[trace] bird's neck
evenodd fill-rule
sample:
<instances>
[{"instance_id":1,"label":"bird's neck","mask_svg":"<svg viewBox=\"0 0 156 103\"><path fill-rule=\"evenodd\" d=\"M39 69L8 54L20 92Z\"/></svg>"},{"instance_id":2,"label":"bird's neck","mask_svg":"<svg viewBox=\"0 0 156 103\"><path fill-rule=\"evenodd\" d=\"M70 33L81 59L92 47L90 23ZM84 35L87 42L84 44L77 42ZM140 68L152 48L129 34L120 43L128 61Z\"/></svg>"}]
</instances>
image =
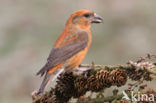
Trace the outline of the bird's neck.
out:
<instances>
[{"instance_id":1,"label":"bird's neck","mask_svg":"<svg viewBox=\"0 0 156 103\"><path fill-rule=\"evenodd\" d=\"M68 32L68 35L73 34L77 33L76 34L79 32L84 31L88 32L89 42L88 40L88 45L89 47L92 41L92 36L90 28L90 26L85 26L84 28L81 24L81 26L77 25L72 26L70 28L70 26L67 28L66 28Z\"/></svg>"},{"instance_id":2,"label":"bird's neck","mask_svg":"<svg viewBox=\"0 0 156 103\"><path fill-rule=\"evenodd\" d=\"M73 24L71 25L65 26L68 28L64 28L68 30L68 34L74 34L80 31L92 32L90 30L90 25L85 26L87 25L80 25L82 26Z\"/></svg>"}]
</instances>

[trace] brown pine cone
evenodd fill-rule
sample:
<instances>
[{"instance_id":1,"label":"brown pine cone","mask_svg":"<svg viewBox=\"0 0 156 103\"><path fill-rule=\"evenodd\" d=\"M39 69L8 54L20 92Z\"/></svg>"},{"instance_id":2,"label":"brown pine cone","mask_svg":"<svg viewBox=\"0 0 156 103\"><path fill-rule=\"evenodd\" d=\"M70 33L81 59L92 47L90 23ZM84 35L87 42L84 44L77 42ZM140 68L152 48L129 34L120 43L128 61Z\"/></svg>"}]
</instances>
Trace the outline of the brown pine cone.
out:
<instances>
[{"instance_id":1,"label":"brown pine cone","mask_svg":"<svg viewBox=\"0 0 156 103\"><path fill-rule=\"evenodd\" d=\"M74 89L74 81L76 77L74 77L72 73L63 73L65 74L61 74L59 78L58 76L58 79L57 84L55 88L55 93L57 101L59 101L59 103L65 103L72 97Z\"/></svg>"},{"instance_id":2,"label":"brown pine cone","mask_svg":"<svg viewBox=\"0 0 156 103\"><path fill-rule=\"evenodd\" d=\"M110 79L112 82L112 84L118 86L118 87L124 85L125 84L127 80L127 76L125 72L125 71L118 69L114 70L113 70L110 75L111 75L110 78Z\"/></svg>"},{"instance_id":3,"label":"brown pine cone","mask_svg":"<svg viewBox=\"0 0 156 103\"><path fill-rule=\"evenodd\" d=\"M87 80L84 76L81 76L77 78L76 79L74 82L75 91L74 92L74 96L72 96L76 98L81 96L86 93L87 89L86 90Z\"/></svg>"}]
</instances>

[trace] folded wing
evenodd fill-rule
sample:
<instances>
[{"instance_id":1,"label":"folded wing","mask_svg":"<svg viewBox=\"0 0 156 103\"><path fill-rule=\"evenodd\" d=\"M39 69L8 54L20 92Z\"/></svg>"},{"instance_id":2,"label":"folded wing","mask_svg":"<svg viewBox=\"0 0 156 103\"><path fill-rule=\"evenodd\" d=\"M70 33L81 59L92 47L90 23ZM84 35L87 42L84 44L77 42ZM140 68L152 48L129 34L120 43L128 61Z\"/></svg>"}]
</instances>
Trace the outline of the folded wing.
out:
<instances>
[{"instance_id":1,"label":"folded wing","mask_svg":"<svg viewBox=\"0 0 156 103\"><path fill-rule=\"evenodd\" d=\"M76 54L87 47L88 43L88 32L84 31L82 31L76 34L72 35L66 39L65 40L63 43L64 45L65 43L65 45L58 47L52 49L49 56L47 60L47 62L39 72L37 72L37 75L39 75L43 76L47 71L61 63L70 58L74 55Z\"/></svg>"}]
</instances>

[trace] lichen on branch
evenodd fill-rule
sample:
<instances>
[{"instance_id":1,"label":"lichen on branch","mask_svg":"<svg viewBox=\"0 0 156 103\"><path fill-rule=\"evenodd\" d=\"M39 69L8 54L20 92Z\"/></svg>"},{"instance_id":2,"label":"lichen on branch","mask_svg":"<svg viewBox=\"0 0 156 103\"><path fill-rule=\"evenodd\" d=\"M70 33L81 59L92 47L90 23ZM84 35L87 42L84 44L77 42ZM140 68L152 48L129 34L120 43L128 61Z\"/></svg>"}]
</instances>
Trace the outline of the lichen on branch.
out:
<instances>
[{"instance_id":1,"label":"lichen on branch","mask_svg":"<svg viewBox=\"0 0 156 103\"><path fill-rule=\"evenodd\" d=\"M93 66L93 69L89 70L91 71L88 71L87 75L83 74L79 75L76 75L70 72L71 73L64 73L59 76L55 88L51 88L51 90L40 96L36 97L33 99L33 103L65 103L69 102L71 98L80 98L80 97L85 95L87 91L96 92L98 93L104 89L111 88L109 87L115 86L120 87L126 84L127 80L130 79L134 81L151 81L154 77L156 74L156 63L150 60L154 56L152 55L147 55L147 57L139 59L137 62L130 61L125 65L110 66L98 65L87 65L89 64L80 65L80 69L82 67L89 67ZM102 101L110 100L106 96ZM122 95L119 95L115 97L119 97Z\"/></svg>"}]
</instances>

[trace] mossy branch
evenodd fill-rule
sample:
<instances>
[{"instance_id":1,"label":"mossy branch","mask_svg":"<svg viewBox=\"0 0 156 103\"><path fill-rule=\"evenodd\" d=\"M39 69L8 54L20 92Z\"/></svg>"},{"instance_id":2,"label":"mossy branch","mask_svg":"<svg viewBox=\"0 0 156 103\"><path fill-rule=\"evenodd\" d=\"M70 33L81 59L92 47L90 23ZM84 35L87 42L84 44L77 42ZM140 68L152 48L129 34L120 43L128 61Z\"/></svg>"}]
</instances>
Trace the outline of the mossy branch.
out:
<instances>
[{"instance_id":1,"label":"mossy branch","mask_svg":"<svg viewBox=\"0 0 156 103\"><path fill-rule=\"evenodd\" d=\"M125 84L127 81L127 79L130 79L136 81L151 81L156 74L156 63L152 61L151 60L151 54L149 57L149 54L146 58L142 58L140 59L136 62L129 61L126 65L111 66L97 65L93 65L95 64L90 65L86 64L80 65L80 68L92 68L91 70L80 75L75 75L72 73L67 73L61 74L58 78L57 84L56 84L55 88L52 88L51 90L40 96L35 97L35 95L33 95L33 103L67 103L72 97L75 98L79 98L84 95L88 91L95 92L99 92L104 89L109 88L112 86L116 86L119 87L125 85ZM113 100L114 100L122 96L123 95L117 95L109 97L92 99L92 101L99 101L96 103L100 103L100 101L104 101L113 102ZM89 102L84 102L87 103Z\"/></svg>"}]
</instances>

